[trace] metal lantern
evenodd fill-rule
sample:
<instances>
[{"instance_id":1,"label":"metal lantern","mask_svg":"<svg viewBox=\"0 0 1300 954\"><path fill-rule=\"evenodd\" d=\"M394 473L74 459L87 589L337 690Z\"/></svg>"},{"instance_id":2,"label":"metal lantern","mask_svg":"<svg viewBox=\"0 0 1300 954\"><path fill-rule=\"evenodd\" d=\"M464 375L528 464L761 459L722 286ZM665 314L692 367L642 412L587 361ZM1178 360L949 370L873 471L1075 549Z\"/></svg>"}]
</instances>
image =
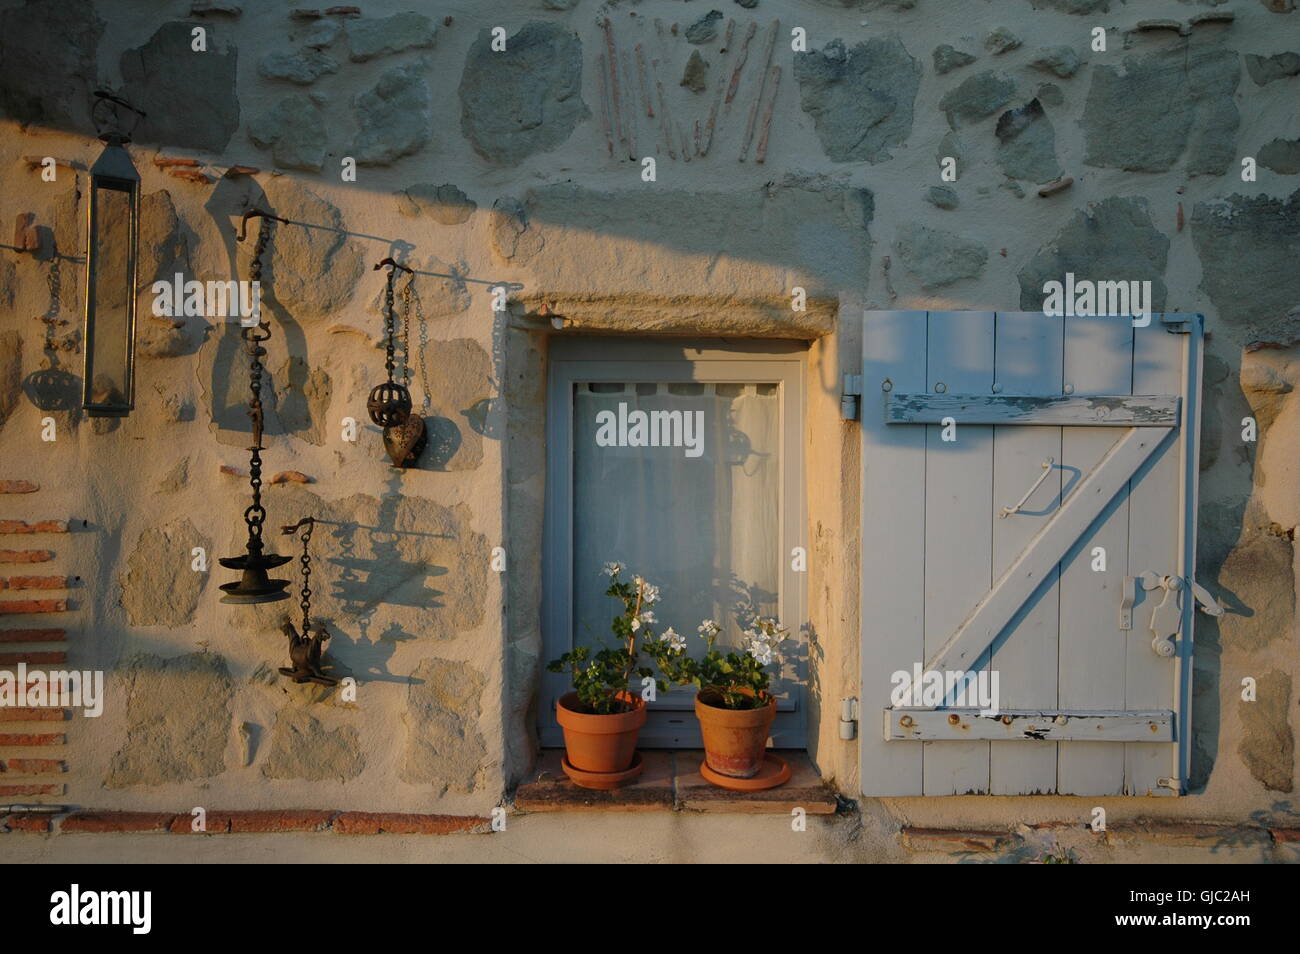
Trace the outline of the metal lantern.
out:
<instances>
[{"instance_id":1,"label":"metal lantern","mask_svg":"<svg viewBox=\"0 0 1300 954\"><path fill-rule=\"evenodd\" d=\"M134 408L134 341L135 337L141 180L124 145L131 139L115 121L114 128L100 134L106 148L90 170L90 195L88 204L86 305L83 350L83 408L90 417L124 417ZM144 115L117 98L99 91L95 118L105 115L98 108L105 105L116 121L116 106Z\"/></svg>"}]
</instances>

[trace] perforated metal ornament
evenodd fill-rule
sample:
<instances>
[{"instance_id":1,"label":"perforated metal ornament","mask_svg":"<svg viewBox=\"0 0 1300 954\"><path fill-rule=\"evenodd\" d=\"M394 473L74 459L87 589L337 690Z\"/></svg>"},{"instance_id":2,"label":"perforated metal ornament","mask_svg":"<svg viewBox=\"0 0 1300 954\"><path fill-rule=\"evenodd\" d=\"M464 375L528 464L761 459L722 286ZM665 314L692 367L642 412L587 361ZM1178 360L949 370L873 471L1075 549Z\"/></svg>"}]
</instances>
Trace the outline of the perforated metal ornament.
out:
<instances>
[{"instance_id":1,"label":"perforated metal ornament","mask_svg":"<svg viewBox=\"0 0 1300 954\"><path fill-rule=\"evenodd\" d=\"M373 387L367 401L367 410L372 421L378 426L387 427L399 426L405 423L409 417L412 409L412 401L409 390L402 384L390 380Z\"/></svg>"}]
</instances>

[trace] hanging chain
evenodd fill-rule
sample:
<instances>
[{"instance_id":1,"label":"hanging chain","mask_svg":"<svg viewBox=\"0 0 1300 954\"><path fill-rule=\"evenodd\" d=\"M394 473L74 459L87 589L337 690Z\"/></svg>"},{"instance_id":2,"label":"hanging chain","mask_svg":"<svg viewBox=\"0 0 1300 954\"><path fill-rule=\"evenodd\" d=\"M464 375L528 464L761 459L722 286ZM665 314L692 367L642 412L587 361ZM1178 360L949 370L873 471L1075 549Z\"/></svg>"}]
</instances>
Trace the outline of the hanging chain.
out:
<instances>
[{"instance_id":1,"label":"hanging chain","mask_svg":"<svg viewBox=\"0 0 1300 954\"><path fill-rule=\"evenodd\" d=\"M306 639L310 624L310 604L312 592L310 587L311 561L309 545L314 525L314 518L308 518L304 519L305 529L301 537L303 549L300 559L302 570L302 584L300 605L303 615L301 634Z\"/></svg>"},{"instance_id":2,"label":"hanging chain","mask_svg":"<svg viewBox=\"0 0 1300 954\"><path fill-rule=\"evenodd\" d=\"M56 246L49 267L47 275L47 282L49 294L49 305L47 310L46 317L52 319L58 318L61 310L61 274L60 261L61 257Z\"/></svg>"},{"instance_id":3,"label":"hanging chain","mask_svg":"<svg viewBox=\"0 0 1300 954\"><path fill-rule=\"evenodd\" d=\"M404 288L403 299L403 335L402 372L403 382L408 388L411 380L410 363L410 321L411 305L410 284L409 279L407 284Z\"/></svg>"},{"instance_id":4,"label":"hanging chain","mask_svg":"<svg viewBox=\"0 0 1300 954\"><path fill-rule=\"evenodd\" d=\"M261 503L261 456L264 417L261 397L262 377L264 369L260 359L268 353L262 345L270 336L269 324L259 322L255 325L241 329L241 336L245 343L245 349L250 359L250 398L248 414L252 428L252 445L250 449L250 484L253 502L244 512L244 518L248 527L250 552L260 554L262 549L262 529L267 514ZM267 218L262 218L250 268L251 281L260 282L263 268L262 258L270 237L271 225Z\"/></svg>"},{"instance_id":5,"label":"hanging chain","mask_svg":"<svg viewBox=\"0 0 1300 954\"><path fill-rule=\"evenodd\" d=\"M394 305L394 283L396 267L388 269L385 291L385 301L386 361L385 365L389 383L393 383L393 374L395 367L395 353L396 317Z\"/></svg>"},{"instance_id":6,"label":"hanging chain","mask_svg":"<svg viewBox=\"0 0 1300 954\"><path fill-rule=\"evenodd\" d=\"M419 376L422 389L422 406L427 412L431 403L431 392L429 381L426 356L428 341L428 328L420 297L414 286L414 274L412 274L404 287L404 302L406 313L407 329L408 365L407 378L409 382L409 325L410 313L413 304L418 323L418 354Z\"/></svg>"}]
</instances>

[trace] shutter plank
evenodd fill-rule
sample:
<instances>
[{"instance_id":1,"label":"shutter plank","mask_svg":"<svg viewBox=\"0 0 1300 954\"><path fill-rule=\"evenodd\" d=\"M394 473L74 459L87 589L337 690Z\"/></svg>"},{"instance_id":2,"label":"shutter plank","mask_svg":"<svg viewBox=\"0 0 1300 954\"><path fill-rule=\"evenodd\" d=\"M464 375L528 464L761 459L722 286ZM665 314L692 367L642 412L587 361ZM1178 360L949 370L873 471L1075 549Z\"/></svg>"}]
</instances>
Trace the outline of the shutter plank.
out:
<instances>
[{"instance_id":1,"label":"shutter plank","mask_svg":"<svg viewBox=\"0 0 1300 954\"><path fill-rule=\"evenodd\" d=\"M1177 430L1130 483L1130 510L1127 572L1132 576L1148 570L1161 574L1174 574L1178 571L1181 472L1179 458L1183 432ZM1125 710L1169 708L1174 697L1174 660L1157 656L1152 649L1149 625L1152 610L1164 596L1164 589L1142 592L1133 611L1133 629L1127 633ZM1184 336L1168 332L1155 321L1148 327L1135 329L1133 388L1136 392L1180 393L1182 389ZM1125 795L1172 795L1173 791L1159 787L1158 779L1176 774L1171 746L1157 743L1126 743ZM1181 735L1188 727L1176 723L1175 732Z\"/></svg>"},{"instance_id":2,"label":"shutter plank","mask_svg":"<svg viewBox=\"0 0 1300 954\"><path fill-rule=\"evenodd\" d=\"M993 426L993 498L985 513L992 529L992 577L1000 578L1059 508L1062 483L1060 427L1011 425ZM999 672L1000 706L1004 709L1053 709L1057 703L1058 568L1053 567L995 644L989 669ZM1054 396L1061 394L1065 318L1049 318L1040 313L1002 313L996 315L995 379L1002 395ZM1055 792L1058 777L1055 745L1025 745L1015 741L992 741L990 747L991 794L1012 795ZM1002 507L1014 507L1043 473L1042 462L1049 457L1055 462L1019 512L1001 518Z\"/></svg>"},{"instance_id":3,"label":"shutter plank","mask_svg":"<svg viewBox=\"0 0 1300 954\"><path fill-rule=\"evenodd\" d=\"M926 387L926 312L868 312L864 326L864 366L862 409L863 450L861 652L860 770L862 793L875 796L914 796L922 794L922 746L921 742L888 743L871 715L889 704L892 672L911 670L914 663L924 658L925 500L925 428L888 428L881 413L886 395L880 384L888 378L893 387L920 390Z\"/></svg>"},{"instance_id":4,"label":"shutter plank","mask_svg":"<svg viewBox=\"0 0 1300 954\"><path fill-rule=\"evenodd\" d=\"M1118 627L1119 604L1127 568L1129 503L1127 491L1118 495L1104 511L1092 533L1084 536L1061 563L1058 696L1062 708L1123 709L1127 633ZM1077 392L1123 394L1132 388L1133 327L1130 322L1107 318L1069 318L1065 324L1064 381ZM1058 750L1058 794L1118 795L1123 793L1124 747L1121 743L1062 741ZM1120 435L1106 427L1072 427L1063 429L1062 465L1086 474L1101 460ZM1108 568L1103 572L1093 571L1093 547L1104 547Z\"/></svg>"},{"instance_id":5,"label":"shutter plank","mask_svg":"<svg viewBox=\"0 0 1300 954\"><path fill-rule=\"evenodd\" d=\"M990 425L957 425L956 442L941 441L941 425L925 425L926 453L925 498L925 657L930 658L944 645L970 608L988 592L992 581L992 530L988 516L993 476L993 434ZM928 319L927 350L927 391L932 394L941 382L948 393L992 394L994 355L994 314L990 312L930 312ZM958 742L924 742L924 795L985 794L989 791L989 745L988 741Z\"/></svg>"}]
</instances>

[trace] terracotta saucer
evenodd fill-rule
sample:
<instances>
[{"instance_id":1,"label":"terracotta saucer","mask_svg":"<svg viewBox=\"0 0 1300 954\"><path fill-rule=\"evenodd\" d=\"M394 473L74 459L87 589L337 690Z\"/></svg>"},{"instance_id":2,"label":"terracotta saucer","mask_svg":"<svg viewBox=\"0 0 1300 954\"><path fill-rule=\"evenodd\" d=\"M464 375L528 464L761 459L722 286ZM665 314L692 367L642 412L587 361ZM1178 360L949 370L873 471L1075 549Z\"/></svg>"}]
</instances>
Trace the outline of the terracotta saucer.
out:
<instances>
[{"instance_id":1,"label":"terracotta saucer","mask_svg":"<svg viewBox=\"0 0 1300 954\"><path fill-rule=\"evenodd\" d=\"M742 791L757 791L777 787L790 779L791 773L789 765L780 757L769 752L765 754L764 761L757 774L750 778L737 778L721 774L713 770L707 765L707 761L701 763L700 773L707 781L716 786L731 790Z\"/></svg>"},{"instance_id":2,"label":"terracotta saucer","mask_svg":"<svg viewBox=\"0 0 1300 954\"><path fill-rule=\"evenodd\" d=\"M634 754L632 763L628 769L618 772L590 772L577 769L570 764L566 754L562 759L562 770L574 784L587 789L606 790L618 788L630 782L641 774L644 765L640 751Z\"/></svg>"}]
</instances>

